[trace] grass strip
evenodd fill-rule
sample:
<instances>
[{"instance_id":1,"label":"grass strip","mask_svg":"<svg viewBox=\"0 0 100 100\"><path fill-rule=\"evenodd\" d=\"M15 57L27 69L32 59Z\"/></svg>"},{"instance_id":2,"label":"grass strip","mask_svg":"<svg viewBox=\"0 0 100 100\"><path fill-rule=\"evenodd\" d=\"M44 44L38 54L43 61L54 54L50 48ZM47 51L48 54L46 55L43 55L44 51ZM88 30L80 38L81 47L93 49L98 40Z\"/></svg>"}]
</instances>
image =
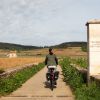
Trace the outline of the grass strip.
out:
<instances>
[{"instance_id":1,"label":"grass strip","mask_svg":"<svg viewBox=\"0 0 100 100\"><path fill-rule=\"evenodd\" d=\"M0 96L7 95L14 91L18 88L31 77L36 73L41 70L44 66L43 62L42 64L41 62L40 64L32 66L33 67L26 68L14 74L13 74L6 78L7 77L3 78L0 78Z\"/></svg>"},{"instance_id":2,"label":"grass strip","mask_svg":"<svg viewBox=\"0 0 100 100\"><path fill-rule=\"evenodd\" d=\"M62 69L64 77L64 81L70 85L72 89L74 94L75 94L76 98L76 100L100 100L100 87L95 83L97 82L93 82L87 87L83 77L82 78L82 74L78 72L75 68L75 66L74 68L71 64L71 58L67 57L69 58L64 58L60 63L60 64L62 67Z\"/></svg>"}]
</instances>

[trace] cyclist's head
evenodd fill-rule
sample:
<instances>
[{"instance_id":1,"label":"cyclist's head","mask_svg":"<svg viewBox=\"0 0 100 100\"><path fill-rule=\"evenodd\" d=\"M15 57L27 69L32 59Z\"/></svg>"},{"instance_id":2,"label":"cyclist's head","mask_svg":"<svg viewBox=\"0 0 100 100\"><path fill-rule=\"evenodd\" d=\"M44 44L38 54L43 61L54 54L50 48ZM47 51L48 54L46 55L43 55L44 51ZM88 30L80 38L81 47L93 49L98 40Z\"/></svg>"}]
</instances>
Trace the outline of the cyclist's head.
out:
<instances>
[{"instance_id":1,"label":"cyclist's head","mask_svg":"<svg viewBox=\"0 0 100 100\"><path fill-rule=\"evenodd\" d=\"M49 53L52 54L53 54L53 49L51 48L49 48Z\"/></svg>"}]
</instances>

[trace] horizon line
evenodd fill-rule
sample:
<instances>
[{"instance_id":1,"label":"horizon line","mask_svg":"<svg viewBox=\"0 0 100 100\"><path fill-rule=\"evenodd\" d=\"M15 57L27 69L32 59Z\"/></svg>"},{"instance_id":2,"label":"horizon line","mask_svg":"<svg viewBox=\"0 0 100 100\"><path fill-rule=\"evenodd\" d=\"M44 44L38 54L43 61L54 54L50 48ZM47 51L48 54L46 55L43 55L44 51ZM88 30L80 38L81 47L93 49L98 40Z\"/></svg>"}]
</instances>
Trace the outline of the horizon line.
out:
<instances>
[{"instance_id":1,"label":"horizon line","mask_svg":"<svg viewBox=\"0 0 100 100\"><path fill-rule=\"evenodd\" d=\"M88 42L86 41L69 41L65 42L62 42L58 44L50 45L43 45L45 46L41 45L42 46L34 45L27 45L23 44L19 43L21 44L17 43L7 42L0 42L0 43L4 43L17 45L27 46L31 46L40 47L48 47L58 45L65 43L74 42Z\"/></svg>"}]
</instances>

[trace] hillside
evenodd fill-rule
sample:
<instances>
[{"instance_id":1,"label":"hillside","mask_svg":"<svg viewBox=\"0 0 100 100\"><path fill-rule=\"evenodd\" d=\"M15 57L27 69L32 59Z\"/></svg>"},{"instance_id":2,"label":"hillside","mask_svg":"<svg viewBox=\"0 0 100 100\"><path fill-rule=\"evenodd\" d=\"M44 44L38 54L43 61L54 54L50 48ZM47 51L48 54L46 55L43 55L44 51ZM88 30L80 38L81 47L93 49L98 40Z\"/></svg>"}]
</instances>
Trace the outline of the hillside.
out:
<instances>
[{"instance_id":1,"label":"hillside","mask_svg":"<svg viewBox=\"0 0 100 100\"><path fill-rule=\"evenodd\" d=\"M40 49L43 47L33 46L29 46L17 44L8 43L4 43L0 42L0 49L9 50L27 50ZM86 49L87 45L87 42L64 42L66 43L57 44L59 45L50 46L51 47L54 48L61 48L74 47L83 47L81 48ZM45 48L49 48L49 47L49 46L46 46L46 47L43 48Z\"/></svg>"},{"instance_id":2,"label":"hillside","mask_svg":"<svg viewBox=\"0 0 100 100\"><path fill-rule=\"evenodd\" d=\"M16 44L8 43L4 43L0 42L0 49L11 50L26 50L39 49L43 47L32 46L28 46Z\"/></svg>"},{"instance_id":3,"label":"hillside","mask_svg":"<svg viewBox=\"0 0 100 100\"><path fill-rule=\"evenodd\" d=\"M74 47L87 47L87 42L66 42L64 43L63 43L56 45L50 47L57 48L61 48Z\"/></svg>"}]
</instances>

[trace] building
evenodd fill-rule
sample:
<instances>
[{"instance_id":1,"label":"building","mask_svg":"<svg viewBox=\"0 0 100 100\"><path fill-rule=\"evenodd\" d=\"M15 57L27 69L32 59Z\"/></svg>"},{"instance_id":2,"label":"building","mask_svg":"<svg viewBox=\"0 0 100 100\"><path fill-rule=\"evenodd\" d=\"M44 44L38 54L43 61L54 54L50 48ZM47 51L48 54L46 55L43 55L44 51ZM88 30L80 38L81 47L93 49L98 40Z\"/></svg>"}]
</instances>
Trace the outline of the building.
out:
<instances>
[{"instance_id":1,"label":"building","mask_svg":"<svg viewBox=\"0 0 100 100\"><path fill-rule=\"evenodd\" d=\"M16 58L17 56L17 55L16 51L10 51L10 53L6 55L8 56L6 57L12 58Z\"/></svg>"}]
</instances>

